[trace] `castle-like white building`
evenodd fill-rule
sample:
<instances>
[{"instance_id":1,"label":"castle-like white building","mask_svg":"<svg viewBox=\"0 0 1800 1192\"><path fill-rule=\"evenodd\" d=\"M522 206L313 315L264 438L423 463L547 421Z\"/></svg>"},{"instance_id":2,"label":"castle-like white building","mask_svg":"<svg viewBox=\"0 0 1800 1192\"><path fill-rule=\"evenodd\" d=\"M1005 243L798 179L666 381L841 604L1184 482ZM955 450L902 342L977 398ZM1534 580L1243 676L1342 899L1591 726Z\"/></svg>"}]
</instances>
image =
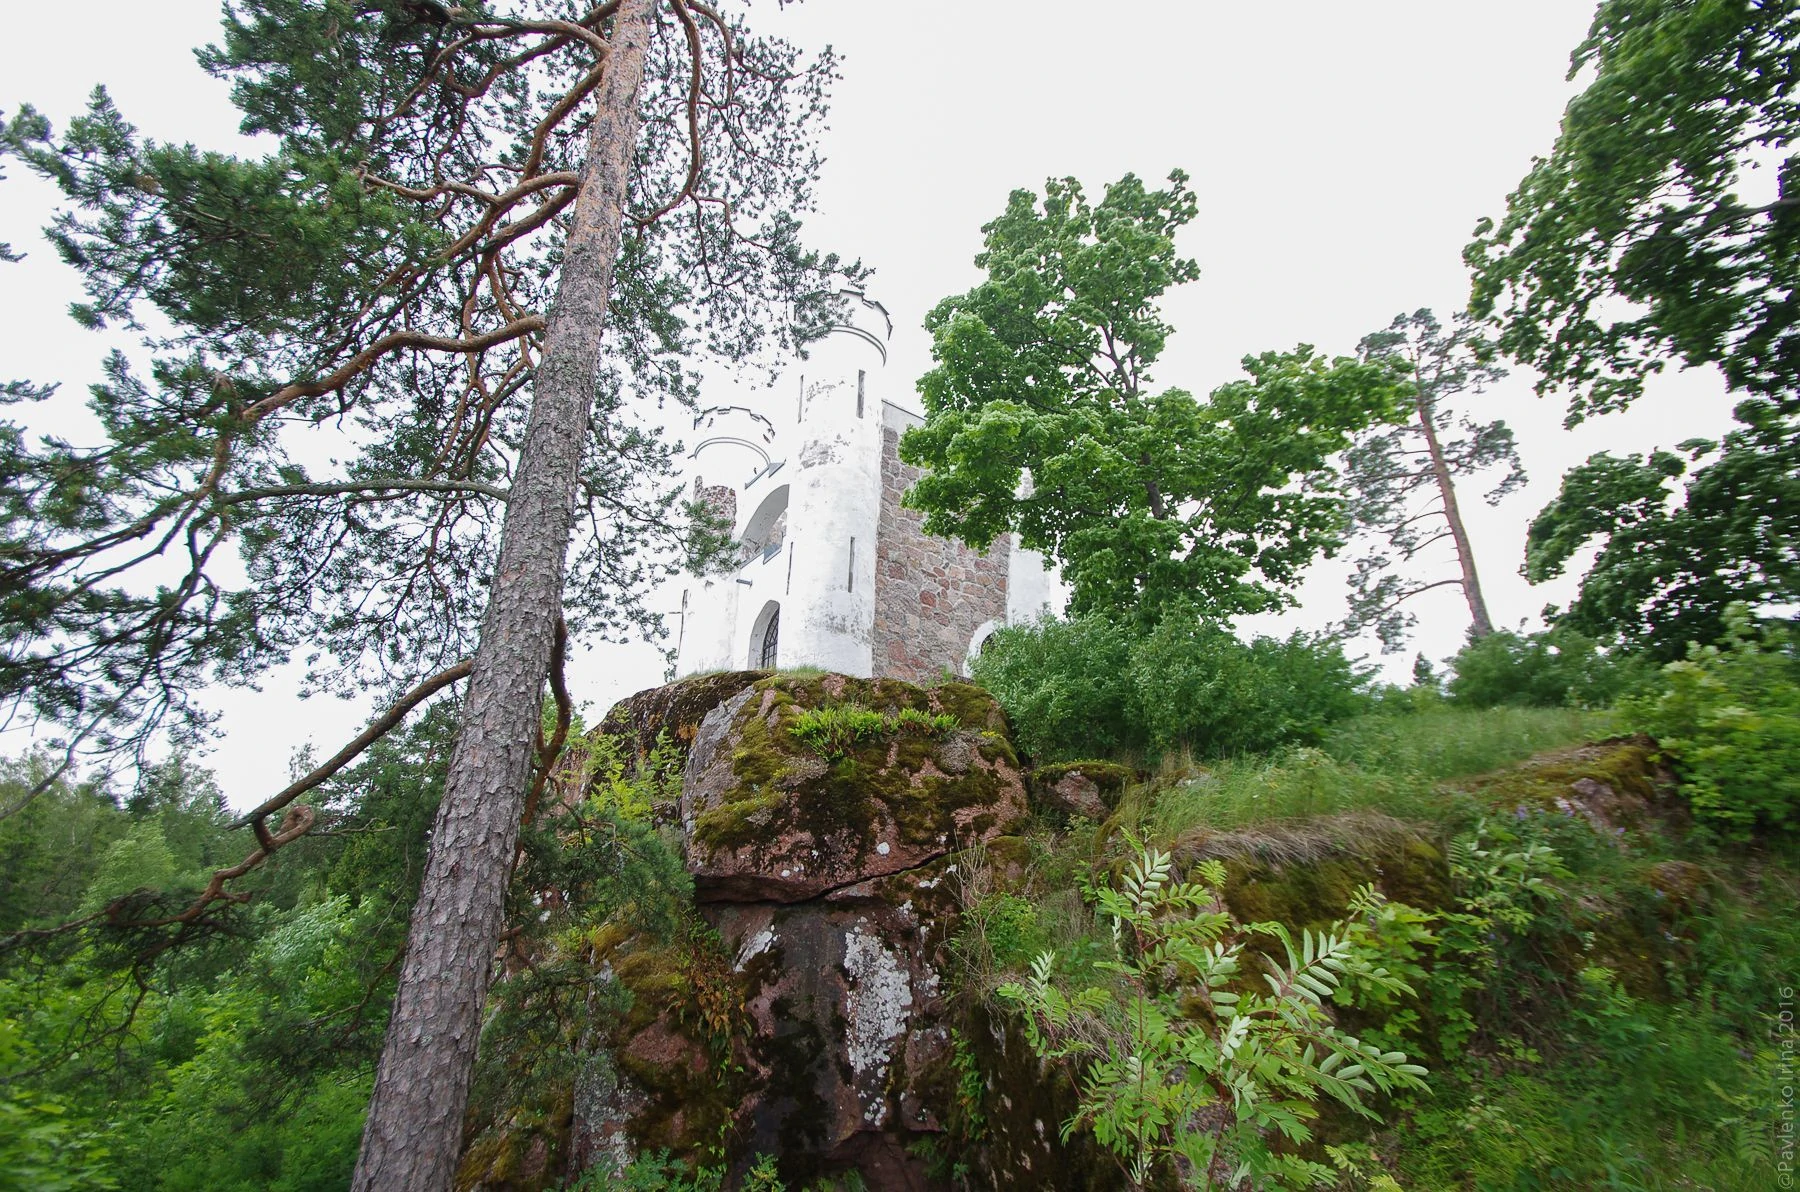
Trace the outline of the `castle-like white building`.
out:
<instances>
[{"instance_id":1,"label":"castle-like white building","mask_svg":"<svg viewBox=\"0 0 1800 1192\"><path fill-rule=\"evenodd\" d=\"M734 523L742 560L731 574L691 581L682 596L676 668L678 676L718 669L813 666L853 675L925 680L948 672L966 675L968 663L995 629L1063 610L1067 595L1053 567L1008 534L984 552L921 532L922 515L902 507L899 498L921 473L898 460L898 437L923 417L886 396L904 393L884 373L894 324L883 306L854 293L852 322L834 329L780 384L756 401L711 407L696 417L692 452L696 495ZM718 469L736 464L747 472L737 483L719 483Z\"/></svg>"}]
</instances>

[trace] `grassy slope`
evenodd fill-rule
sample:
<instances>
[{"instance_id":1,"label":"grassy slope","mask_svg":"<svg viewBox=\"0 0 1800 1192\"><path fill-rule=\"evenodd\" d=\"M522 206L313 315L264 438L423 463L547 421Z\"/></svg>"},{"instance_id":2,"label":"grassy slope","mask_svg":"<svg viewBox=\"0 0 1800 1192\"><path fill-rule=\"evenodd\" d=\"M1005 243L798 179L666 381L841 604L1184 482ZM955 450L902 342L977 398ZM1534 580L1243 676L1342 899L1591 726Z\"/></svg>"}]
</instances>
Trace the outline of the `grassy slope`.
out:
<instances>
[{"instance_id":1,"label":"grassy slope","mask_svg":"<svg viewBox=\"0 0 1800 1192\"><path fill-rule=\"evenodd\" d=\"M1094 921L1068 892L1074 871L1124 855L1127 834L1177 849L1200 836L1233 842L1301 841L1287 867L1307 891L1337 890L1306 872L1331 868L1330 854L1373 824L1393 823L1442 844L1498 813L1500 838L1553 843L1571 872L1557 883L1564 893L1482 964L1475 1038L1434 1058L1431 1095L1387 1107L1388 1128L1341 1134L1369 1139L1408 1189L1747 1189L1774 1186L1774 1053L1769 1030L1782 985L1800 968L1800 869L1788 851L1723 851L1661 822L1603 836L1568 814L1511 814L1528 782L1568 784L1567 765L1484 780L1480 776L1612 731L1608 715L1561 710L1440 708L1413 714L1368 716L1339 725L1316 749L1206 763L1176 757L1124 798L1109 829L1044 827L1035 881L1057 896L1001 902L996 938L975 949L999 968L1012 968L1036 946L1053 945L1078 958Z\"/></svg>"}]
</instances>

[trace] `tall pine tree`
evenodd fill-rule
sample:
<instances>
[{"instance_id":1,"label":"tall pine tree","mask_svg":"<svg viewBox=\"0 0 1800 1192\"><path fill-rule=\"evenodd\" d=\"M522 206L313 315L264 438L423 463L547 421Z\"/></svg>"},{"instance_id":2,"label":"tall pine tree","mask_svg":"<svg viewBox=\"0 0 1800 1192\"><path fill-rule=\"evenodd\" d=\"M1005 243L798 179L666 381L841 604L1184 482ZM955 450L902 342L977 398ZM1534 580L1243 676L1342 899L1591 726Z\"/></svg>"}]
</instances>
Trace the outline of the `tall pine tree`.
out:
<instances>
[{"instance_id":1,"label":"tall pine tree","mask_svg":"<svg viewBox=\"0 0 1800 1192\"><path fill-rule=\"evenodd\" d=\"M237 0L202 64L232 81L246 131L275 137L271 155L249 160L143 140L102 93L58 141L31 111L8 125L10 149L57 182L71 202L51 234L89 289L77 315L92 326L156 324L147 376L117 355L90 403L106 434L99 444L0 438L0 614L9 644L0 663L0 695L64 732L71 747L121 748L205 727L194 694L212 680L243 681L299 653L325 686L359 681L394 696L394 708L340 754L245 816L257 845L164 926L190 927L232 899L231 881L312 823L299 798L431 695L465 678L463 723L440 809L357 1176L358 1188L449 1187L503 895L539 729L539 698L563 633L618 634L644 625L644 584L697 536L668 477L669 449L636 416L643 403L693 395L686 355L700 346L734 361L795 346L830 325L847 268L801 249L796 236L818 162L812 143L836 63L755 36L702 0L443 5L417 0Z\"/></svg>"},{"instance_id":2,"label":"tall pine tree","mask_svg":"<svg viewBox=\"0 0 1800 1192\"><path fill-rule=\"evenodd\" d=\"M1425 591L1458 586L1469 609L1471 637L1482 637L1493 631L1456 489L1456 480L1499 469L1498 477L1484 497L1492 505L1525 482L1511 430L1500 420L1481 422L1456 409L1451 400L1465 394L1477 394L1506 373L1485 360L1476 328L1462 316L1447 331L1427 308L1408 316L1398 316L1387 329L1365 337L1359 349L1364 359L1392 361L1405 373L1411 397L1402 420L1363 431L1344 455L1351 516L1366 548L1356 559L1351 582L1349 631L1373 629L1388 653L1399 649L1417 618L1407 604ZM1431 547L1449 542L1457 571L1452 577L1423 570L1432 559Z\"/></svg>"}]
</instances>

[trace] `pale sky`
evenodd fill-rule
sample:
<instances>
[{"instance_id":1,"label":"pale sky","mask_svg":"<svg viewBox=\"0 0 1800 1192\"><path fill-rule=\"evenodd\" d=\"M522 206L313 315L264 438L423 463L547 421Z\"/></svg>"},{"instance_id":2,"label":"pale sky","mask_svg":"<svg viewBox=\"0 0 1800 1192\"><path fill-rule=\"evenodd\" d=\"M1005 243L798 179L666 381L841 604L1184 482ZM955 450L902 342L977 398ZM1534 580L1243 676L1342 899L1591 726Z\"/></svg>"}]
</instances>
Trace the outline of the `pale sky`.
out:
<instances>
[{"instance_id":1,"label":"pale sky","mask_svg":"<svg viewBox=\"0 0 1800 1192\"><path fill-rule=\"evenodd\" d=\"M1000 212L1010 190L1073 174L1095 195L1126 171L1159 180L1176 166L1192 174L1200 211L1179 246L1201 264L1200 280L1168 296L1164 314L1176 329L1155 380L1202 394L1235 375L1242 355L1307 343L1341 354L1398 314L1429 305L1446 321L1468 298L1460 252L1479 216L1503 214L1505 196L1553 141L1562 108L1575 89L1563 76L1596 6L1589 0L1330 0L1255 5L1154 0L1127 5L1006 0L925 0L905 6L826 0L780 9L765 0L751 10L756 26L813 47L830 42L845 56L809 240L873 266L871 292L895 315L896 335L880 395L913 406L912 383L930 364L921 318L941 298L976 284L980 225ZM127 117L152 137L245 151L224 86L201 73L190 50L216 37L218 5L210 0L87 0L78 37L54 6L19 7L0 46L0 111L31 101L60 127L103 82ZM1494 510L1465 494L1463 500L1495 622L1512 627L1573 592L1569 582L1533 588L1519 576L1526 522L1554 495L1562 471L1597 450L1640 451L1723 430L1732 404L1710 372L1662 377L1634 410L1564 432L1560 402L1536 400L1523 373L1486 395L1482 411L1513 426L1532 482ZM108 343L66 318L78 284L37 235L55 196L13 163L0 187L0 239L31 254L24 264L0 268L0 377L63 382L63 399L79 401ZM252 804L282 786L291 752L307 742L328 755L374 712L358 702L294 699L295 675L272 674L259 692L220 691L225 737L207 757L234 805ZM601 647L577 655L572 683L594 718L617 698L660 681L661 658L651 647ZM1316 627L1343 616L1343 568L1324 563L1307 583L1302 609L1245 626L1265 633ZM1438 659L1455 652L1467 623L1458 591L1445 588L1420 605L1415 647ZM1411 652L1386 660L1393 678L1405 679Z\"/></svg>"}]
</instances>

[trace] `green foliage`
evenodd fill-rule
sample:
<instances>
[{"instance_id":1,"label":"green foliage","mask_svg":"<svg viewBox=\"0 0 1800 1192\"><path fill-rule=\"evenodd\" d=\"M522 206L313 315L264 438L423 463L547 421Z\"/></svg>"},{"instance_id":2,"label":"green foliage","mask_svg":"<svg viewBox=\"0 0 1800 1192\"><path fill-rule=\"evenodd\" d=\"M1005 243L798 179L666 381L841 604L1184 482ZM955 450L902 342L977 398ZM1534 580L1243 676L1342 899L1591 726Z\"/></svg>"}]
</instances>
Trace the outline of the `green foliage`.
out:
<instances>
[{"instance_id":1,"label":"green foliage","mask_svg":"<svg viewBox=\"0 0 1800 1192\"><path fill-rule=\"evenodd\" d=\"M378 744L318 792L319 810L333 831L285 847L244 883L252 902L216 912L202 927L173 938L97 924L0 953L0 1030L14 1042L0 1066L2 1113L28 1112L17 1137L0 1129L0 1169L29 1171L47 1135L74 1187L116 1186L149 1192L336 1192L348 1183L392 991L393 974L454 729L455 707L441 704ZM212 776L179 758L151 767L123 801L98 788L60 781L0 824L0 868L6 929L53 926L105 895L139 889L132 904L182 906L200 875L247 852L247 831L231 830ZM10 763L5 781L12 787L39 775L30 764ZM52 1186L52 1176L33 1176L25 1186Z\"/></svg>"},{"instance_id":2,"label":"green foliage","mask_svg":"<svg viewBox=\"0 0 1800 1192\"><path fill-rule=\"evenodd\" d=\"M1794 555L1800 446L1794 419L1800 383L1800 349L1791 297L1797 284L1800 160L1792 154L1800 123L1788 67L1800 41L1800 14L1784 4L1606 0L1572 59L1571 76L1592 69L1594 78L1568 107L1555 145L1510 195L1504 221L1483 221L1464 256L1476 272L1472 308L1500 324L1499 348L1540 372L1539 392L1567 391L1570 422L1628 405L1666 364L1716 365L1742 400L1734 412L1739 425L1720 444L1698 441L1645 457L1598 454L1566 476L1561 493L1531 526L1527 575L1535 581L1559 574L1584 544L1599 540L1600 551L1564 621L1587 634L1649 646L1663 659L1680 658L1688 642L1717 639L1730 601L1792 603L1800 594ZM1745 201L1742 188L1767 169L1773 202ZM1670 504L1670 487L1697 459L1713 457L1688 478L1684 499Z\"/></svg>"},{"instance_id":3,"label":"green foliage","mask_svg":"<svg viewBox=\"0 0 1800 1192\"><path fill-rule=\"evenodd\" d=\"M1644 378L1675 357L1690 365L1717 363L1735 389L1787 401L1800 385L1800 351L1788 296L1800 282L1792 243L1800 223L1791 197L1799 160L1758 161L1765 148L1790 153L1800 128L1788 67L1800 41L1800 14L1784 4L1684 3L1667 0L1605 0L1572 57L1570 78L1592 69L1592 82L1568 105L1556 143L1509 197L1506 217L1497 225L1484 219L1464 256L1476 273L1472 306L1479 316L1497 315L1501 350L1539 370L1539 391L1570 390L1572 419L1622 407L1640 394ZM1739 195L1749 173L1771 166L1782 198L1766 206L1749 206Z\"/></svg>"},{"instance_id":4,"label":"green foliage","mask_svg":"<svg viewBox=\"0 0 1800 1192\"><path fill-rule=\"evenodd\" d=\"M109 791L91 784L57 781L27 804L23 797L47 775L50 766L40 758L0 759L0 805L18 808L0 824L0 926L0 935L26 927L46 927L73 918L92 880L98 861L129 826Z\"/></svg>"},{"instance_id":5,"label":"green foliage","mask_svg":"<svg viewBox=\"0 0 1800 1192\"><path fill-rule=\"evenodd\" d=\"M655 807L671 803L679 798L685 757L666 729L660 730L648 755L641 759L634 757L629 737L596 732L583 734L578 723L572 725L563 755L558 760L553 782L558 789L575 792L627 820L648 821Z\"/></svg>"},{"instance_id":6,"label":"green foliage","mask_svg":"<svg viewBox=\"0 0 1800 1192\"><path fill-rule=\"evenodd\" d=\"M1680 444L1679 453L1657 450L1645 456L1598 453L1565 475L1558 497L1532 521L1527 538L1526 577L1537 583L1557 576L1592 543L1600 546L1573 603L1555 617L1559 625L1642 649L1665 661L1681 657L1690 642L1711 643L1726 631L1726 611L1733 602L1790 604L1800 597L1800 577L1790 547L1800 535L1800 440L1791 421L1762 403L1747 400L1736 411L1741 425L1717 443L1699 439ZM1674 485L1685 476L1685 488L1676 500Z\"/></svg>"},{"instance_id":7,"label":"green foliage","mask_svg":"<svg viewBox=\"0 0 1800 1192\"><path fill-rule=\"evenodd\" d=\"M22 1023L0 1015L0 1190L7 1192L86 1192L120 1187L111 1173L103 1131L77 1117L71 1119L69 1106L61 1098L16 1084L23 1056Z\"/></svg>"},{"instance_id":8,"label":"green foliage","mask_svg":"<svg viewBox=\"0 0 1800 1192\"><path fill-rule=\"evenodd\" d=\"M1042 201L1026 189L1013 192L1003 213L984 227L984 249L975 259L987 278L968 293L944 299L927 318L936 366L919 381L928 419L902 438L901 458L928 470L904 498L926 514L925 529L984 549L1006 530L1056 559L1073 590L1072 609L1157 620L1171 604L1194 604L1215 620L1282 606L1302 569L1340 544L1345 519L1326 461L1358 430L1393 413L1403 393L1389 365L1321 357L1310 347L1243 358L1248 378L1220 385L1204 403L1182 389L1155 390L1150 373L1172 331L1156 310L1163 292L1198 277L1196 262L1177 255L1173 238L1198 210L1186 175L1177 170L1161 191L1128 174L1091 204L1075 179L1049 180Z\"/></svg>"},{"instance_id":9,"label":"green foliage","mask_svg":"<svg viewBox=\"0 0 1800 1192\"><path fill-rule=\"evenodd\" d=\"M1404 1088L1423 1088L1425 1071L1399 1051L1378 1049L1338 1028L1322 1005L1347 977L1385 991L1410 992L1379 963L1370 932L1354 919L1295 936L1279 923L1238 924L1223 908L1224 867L1214 860L1195 867L1196 882L1179 881L1169 855L1147 848L1116 888L1094 884L1088 892L1112 927L1117 958L1095 966L1118 977L1117 988L1090 986L1066 995L1051 979L1054 955L1041 954L1025 981L1005 984L996 993L1021 1008L1028 1044L1044 1059L1081 1065L1079 1109L1063 1128L1064 1139L1085 1128L1124 1165L1138 1187L1161 1169L1189 1186L1212 1187L1220 1174L1228 1187L1245 1179L1289 1187L1332 1186L1337 1172L1270 1143L1273 1134L1293 1144L1309 1140L1318 1100L1328 1098L1362 1116L1376 1117L1363 1098ZM1259 936L1279 942L1283 953L1258 966L1246 951ZM1377 912L1384 899L1367 886L1352 901L1353 916Z\"/></svg>"},{"instance_id":10,"label":"green foliage","mask_svg":"<svg viewBox=\"0 0 1800 1192\"><path fill-rule=\"evenodd\" d=\"M1686 659L1665 665L1654 689L1623 704L1621 712L1630 725L1653 736L1675 762L1682 781L1682 791L1697 818L1733 839L1744 840L1759 831L1791 831L1800 827L1800 660L1796 660L1793 634L1757 630L1741 605L1727 615L1728 637L1718 645L1692 646Z\"/></svg>"},{"instance_id":11,"label":"green foliage","mask_svg":"<svg viewBox=\"0 0 1800 1192\"><path fill-rule=\"evenodd\" d=\"M1435 1016L1437 1041L1441 1054L1454 1057L1485 1023L1491 1027L1509 990L1496 986L1495 976L1517 975L1520 945L1527 940L1545 907L1564 896L1551 879L1571 876L1555 850L1540 840L1523 839L1515 832L1496 831L1484 820L1469 834L1451 841L1448 857L1456 905L1439 916L1436 926L1439 963L1433 967L1426 989Z\"/></svg>"},{"instance_id":12,"label":"green foliage","mask_svg":"<svg viewBox=\"0 0 1800 1192\"><path fill-rule=\"evenodd\" d=\"M1617 650L1603 650L1597 642L1571 629L1560 627L1527 635L1501 629L1471 641L1450 661L1453 672L1448 684L1449 698L1455 705L1487 709L1498 706L1604 708L1650 681L1654 665L1640 656Z\"/></svg>"},{"instance_id":13,"label":"green foliage","mask_svg":"<svg viewBox=\"0 0 1800 1192\"><path fill-rule=\"evenodd\" d=\"M801 711L788 726L789 733L798 741L829 761L839 761L865 741L883 740L906 734L942 738L954 732L960 727L956 717L947 713L931 714L912 708L904 708L896 712L884 712L853 703L825 706Z\"/></svg>"},{"instance_id":14,"label":"green foliage","mask_svg":"<svg viewBox=\"0 0 1800 1192\"><path fill-rule=\"evenodd\" d=\"M638 1156L622 1167L609 1156L565 1186L566 1192L722 1192L725 1180L725 1169L721 1167L704 1167L691 1171L662 1152L657 1151ZM739 1185L741 1192L785 1192L786 1185L779 1179L774 1155L759 1154Z\"/></svg>"},{"instance_id":15,"label":"green foliage","mask_svg":"<svg viewBox=\"0 0 1800 1192\"><path fill-rule=\"evenodd\" d=\"M1114 755L1143 745L1145 736L1136 716L1137 700L1131 677L1133 647L1137 636L1102 616L1080 616L1067 619L1047 618L1033 625L1004 628L992 635L972 666L972 680L994 694L1009 715L1015 739L1026 754L1043 761Z\"/></svg>"},{"instance_id":16,"label":"green foliage","mask_svg":"<svg viewBox=\"0 0 1800 1192\"><path fill-rule=\"evenodd\" d=\"M1327 725L1363 709L1363 678L1335 645L1296 633L1284 641L1261 637L1245 645L1225 629L1183 616L1168 616L1153 627L1087 615L1000 630L974 664L974 680L995 694L1009 715L1019 744L1041 762L1132 752L1155 755L1181 746L1211 757L1317 740Z\"/></svg>"}]
</instances>

